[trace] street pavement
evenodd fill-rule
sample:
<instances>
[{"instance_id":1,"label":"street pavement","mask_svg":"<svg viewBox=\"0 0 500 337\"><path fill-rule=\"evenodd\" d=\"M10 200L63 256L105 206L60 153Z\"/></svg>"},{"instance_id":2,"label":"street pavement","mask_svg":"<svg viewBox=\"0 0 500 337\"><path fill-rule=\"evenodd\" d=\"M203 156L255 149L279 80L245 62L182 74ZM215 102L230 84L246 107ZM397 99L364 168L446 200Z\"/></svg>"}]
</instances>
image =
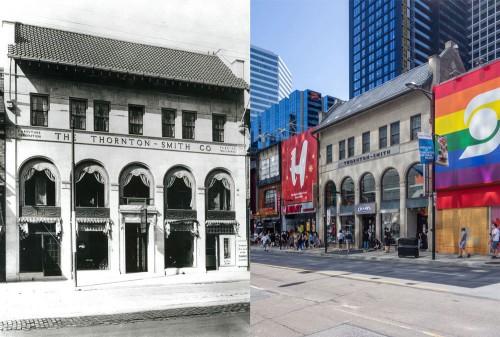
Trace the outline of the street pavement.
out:
<instances>
[{"instance_id":1,"label":"street pavement","mask_svg":"<svg viewBox=\"0 0 500 337\"><path fill-rule=\"evenodd\" d=\"M488 255L471 255L470 259L465 256L462 258L457 258L457 255L436 252L434 261L432 258L432 252L429 250L420 250L418 258L408 257L399 258L396 248L392 247L389 253L385 253L383 249L379 250L370 249L367 253L360 249L352 249L348 252L344 249L342 250L333 245L328 248L326 254L324 247L301 250L291 249L281 249L273 246L269 250L268 254L298 254L329 257L333 258L354 259L382 261L421 264L429 264L437 266L458 266L474 268L496 268L500 269L500 259L493 259ZM263 247L259 245L251 245L251 252L256 251L264 251Z\"/></svg>"},{"instance_id":2,"label":"street pavement","mask_svg":"<svg viewBox=\"0 0 500 337\"><path fill-rule=\"evenodd\" d=\"M53 328L94 324L118 324L127 321L155 319L164 319L181 315L203 315L209 313L229 313L249 310L250 292L250 274L247 270L234 272L214 272L169 276L162 276L146 273L116 275L108 271L87 271L78 273L78 287L75 288L73 280L55 281L13 282L0 284L0 331L22 329Z\"/></svg>"}]
</instances>

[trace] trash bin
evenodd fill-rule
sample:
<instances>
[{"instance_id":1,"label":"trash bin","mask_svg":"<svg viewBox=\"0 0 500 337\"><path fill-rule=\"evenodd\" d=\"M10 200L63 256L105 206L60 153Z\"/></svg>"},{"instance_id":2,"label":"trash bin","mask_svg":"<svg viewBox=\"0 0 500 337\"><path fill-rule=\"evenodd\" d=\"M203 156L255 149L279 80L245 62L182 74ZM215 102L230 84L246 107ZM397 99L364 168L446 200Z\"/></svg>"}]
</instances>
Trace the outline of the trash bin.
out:
<instances>
[{"instance_id":1,"label":"trash bin","mask_svg":"<svg viewBox=\"0 0 500 337\"><path fill-rule=\"evenodd\" d=\"M411 257L417 258L419 257L418 240L417 238L400 238L398 241L398 257Z\"/></svg>"}]
</instances>

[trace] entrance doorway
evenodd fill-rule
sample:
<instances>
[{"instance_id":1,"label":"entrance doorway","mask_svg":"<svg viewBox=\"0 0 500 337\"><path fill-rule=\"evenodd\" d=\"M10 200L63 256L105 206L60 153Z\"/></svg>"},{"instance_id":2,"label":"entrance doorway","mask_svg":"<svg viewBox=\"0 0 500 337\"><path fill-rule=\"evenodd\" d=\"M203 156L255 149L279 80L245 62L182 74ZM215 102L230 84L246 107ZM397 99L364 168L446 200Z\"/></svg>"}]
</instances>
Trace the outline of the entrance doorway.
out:
<instances>
[{"instance_id":1,"label":"entrance doorway","mask_svg":"<svg viewBox=\"0 0 500 337\"><path fill-rule=\"evenodd\" d=\"M218 268L218 235L213 235L207 234L206 241L206 270L217 270Z\"/></svg>"},{"instance_id":2,"label":"entrance doorway","mask_svg":"<svg viewBox=\"0 0 500 337\"><path fill-rule=\"evenodd\" d=\"M29 223L27 232L31 234L26 237L20 239L20 271L25 272L38 273L43 272L43 276L61 276L62 274L60 264L61 256L60 243L56 235L55 224L35 223Z\"/></svg>"},{"instance_id":3,"label":"entrance doorway","mask_svg":"<svg viewBox=\"0 0 500 337\"><path fill-rule=\"evenodd\" d=\"M375 216L373 215L363 215L362 218L362 237L366 230L367 230L370 236L370 247L371 247L375 237L375 227L376 229L375 220Z\"/></svg>"},{"instance_id":4,"label":"entrance doorway","mask_svg":"<svg viewBox=\"0 0 500 337\"><path fill-rule=\"evenodd\" d=\"M147 257L148 235L148 226L142 226L138 223L127 223L125 227L125 233L126 273L143 272L147 272Z\"/></svg>"}]
</instances>

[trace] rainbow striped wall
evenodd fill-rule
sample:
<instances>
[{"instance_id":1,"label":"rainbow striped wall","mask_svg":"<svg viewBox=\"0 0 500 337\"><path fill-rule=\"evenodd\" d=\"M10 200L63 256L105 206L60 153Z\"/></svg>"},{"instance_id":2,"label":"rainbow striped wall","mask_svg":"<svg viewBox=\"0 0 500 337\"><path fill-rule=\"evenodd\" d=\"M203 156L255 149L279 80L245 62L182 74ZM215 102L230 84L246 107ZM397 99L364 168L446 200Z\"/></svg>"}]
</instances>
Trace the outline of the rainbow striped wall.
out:
<instances>
[{"instance_id":1,"label":"rainbow striped wall","mask_svg":"<svg viewBox=\"0 0 500 337\"><path fill-rule=\"evenodd\" d=\"M500 60L452 80L434 87L436 116L435 125L435 132L439 135L445 135L447 139L449 155L449 167L436 165L436 190L440 190L461 187L500 183ZM500 184L494 189L500 192Z\"/></svg>"}]
</instances>

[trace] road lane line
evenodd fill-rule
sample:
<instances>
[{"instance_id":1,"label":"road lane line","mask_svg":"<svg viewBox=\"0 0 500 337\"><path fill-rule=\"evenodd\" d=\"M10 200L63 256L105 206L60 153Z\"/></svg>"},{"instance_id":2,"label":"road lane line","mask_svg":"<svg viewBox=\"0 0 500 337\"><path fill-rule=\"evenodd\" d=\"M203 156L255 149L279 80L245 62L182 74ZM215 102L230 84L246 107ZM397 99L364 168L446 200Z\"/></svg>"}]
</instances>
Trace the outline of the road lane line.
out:
<instances>
[{"instance_id":1,"label":"road lane line","mask_svg":"<svg viewBox=\"0 0 500 337\"><path fill-rule=\"evenodd\" d=\"M391 281L382 279L371 279L372 276L368 277L346 274L340 274L332 272L324 271L317 271L300 268L281 266L259 263L254 262L255 264L267 267L289 270L294 271L304 271L330 277L335 277L365 281L376 283L390 284L393 285L409 287L422 289L429 290L445 292L449 292L449 289L445 288L436 287L423 285L419 284L411 285L404 282Z\"/></svg>"}]
</instances>

